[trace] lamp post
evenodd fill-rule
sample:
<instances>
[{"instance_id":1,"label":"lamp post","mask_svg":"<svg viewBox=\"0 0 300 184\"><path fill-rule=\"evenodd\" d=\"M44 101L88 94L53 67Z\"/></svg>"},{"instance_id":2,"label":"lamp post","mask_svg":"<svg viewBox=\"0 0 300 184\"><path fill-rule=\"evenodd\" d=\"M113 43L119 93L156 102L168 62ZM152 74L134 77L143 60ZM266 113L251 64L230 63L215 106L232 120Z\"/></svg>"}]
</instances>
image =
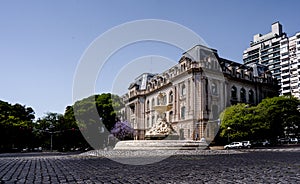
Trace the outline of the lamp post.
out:
<instances>
[{"instance_id":1,"label":"lamp post","mask_svg":"<svg viewBox=\"0 0 300 184\"><path fill-rule=\"evenodd\" d=\"M197 142L199 139L200 129L199 124L200 126L199 122L196 122L196 131L195 138Z\"/></svg>"},{"instance_id":2,"label":"lamp post","mask_svg":"<svg viewBox=\"0 0 300 184\"><path fill-rule=\"evenodd\" d=\"M230 134L231 127L229 127L227 128L228 134L227 132L228 143L230 143L229 132Z\"/></svg>"},{"instance_id":3,"label":"lamp post","mask_svg":"<svg viewBox=\"0 0 300 184\"><path fill-rule=\"evenodd\" d=\"M50 150L52 153L53 149L53 132L54 134L53 129L55 126L51 124L50 124L49 128L46 128L46 130L50 135Z\"/></svg>"},{"instance_id":4,"label":"lamp post","mask_svg":"<svg viewBox=\"0 0 300 184\"><path fill-rule=\"evenodd\" d=\"M50 134L50 138L51 136L50 141L50 150L52 153L53 149L53 135L51 131Z\"/></svg>"}]
</instances>

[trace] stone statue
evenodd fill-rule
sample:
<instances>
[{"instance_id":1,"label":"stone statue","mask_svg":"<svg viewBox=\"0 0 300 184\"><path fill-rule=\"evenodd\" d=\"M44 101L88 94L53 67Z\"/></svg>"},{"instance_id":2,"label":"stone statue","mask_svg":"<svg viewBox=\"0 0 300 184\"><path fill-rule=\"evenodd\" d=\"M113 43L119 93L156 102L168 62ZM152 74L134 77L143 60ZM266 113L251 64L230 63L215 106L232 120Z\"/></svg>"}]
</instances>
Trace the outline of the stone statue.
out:
<instances>
[{"instance_id":1,"label":"stone statue","mask_svg":"<svg viewBox=\"0 0 300 184\"><path fill-rule=\"evenodd\" d=\"M166 94L164 93L159 93L158 98L158 105L153 107L156 112L158 112L159 117L154 125L149 129L151 130L146 131L145 138L148 139L154 140L167 139L176 139L176 141L179 137L178 135L171 125L166 121L165 112L166 112L172 109L172 105L171 104L167 105L166 102Z\"/></svg>"}]
</instances>

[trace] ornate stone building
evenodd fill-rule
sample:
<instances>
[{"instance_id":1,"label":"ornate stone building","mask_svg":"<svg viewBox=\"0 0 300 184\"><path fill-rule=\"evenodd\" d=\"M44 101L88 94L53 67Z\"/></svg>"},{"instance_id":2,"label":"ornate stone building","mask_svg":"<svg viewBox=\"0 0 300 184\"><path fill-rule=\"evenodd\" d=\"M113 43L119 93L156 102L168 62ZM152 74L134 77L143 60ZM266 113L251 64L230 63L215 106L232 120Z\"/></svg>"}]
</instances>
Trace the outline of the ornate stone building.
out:
<instances>
[{"instance_id":1,"label":"ornate stone building","mask_svg":"<svg viewBox=\"0 0 300 184\"><path fill-rule=\"evenodd\" d=\"M216 50L205 47L206 46L197 45L184 53L178 63L164 72L159 74L155 74L145 73L141 75L130 85L128 93L123 96L124 101L126 105L124 110L125 118L129 121L136 131L135 139L144 139L146 131L150 129L157 119L159 115L154 110L154 106L160 103L157 98L159 93L165 93L164 103L172 105L172 109L164 114L166 118L176 131L181 139L192 140L197 140L204 138L209 141L213 139L218 130L219 124L219 115L226 107L240 102L250 104L258 104L263 98L277 95L278 88L276 83L273 79L271 74L266 67L257 64L250 67L236 62L225 59L219 57Z\"/></svg>"}]
</instances>

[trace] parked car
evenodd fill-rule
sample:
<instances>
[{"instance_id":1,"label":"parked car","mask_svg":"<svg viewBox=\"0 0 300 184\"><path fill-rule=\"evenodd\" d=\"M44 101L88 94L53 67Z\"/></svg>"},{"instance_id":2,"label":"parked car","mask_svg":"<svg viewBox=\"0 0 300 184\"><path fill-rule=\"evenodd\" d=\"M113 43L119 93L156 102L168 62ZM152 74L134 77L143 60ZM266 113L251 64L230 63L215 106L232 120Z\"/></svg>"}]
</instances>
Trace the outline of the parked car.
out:
<instances>
[{"instance_id":1,"label":"parked car","mask_svg":"<svg viewBox=\"0 0 300 184\"><path fill-rule=\"evenodd\" d=\"M26 147L27 148L24 148L20 151L23 153L31 151L30 150L30 149Z\"/></svg>"},{"instance_id":2,"label":"parked car","mask_svg":"<svg viewBox=\"0 0 300 184\"><path fill-rule=\"evenodd\" d=\"M256 141L252 143L252 146L255 147L265 147L270 146L270 142L267 140L258 140L260 141Z\"/></svg>"},{"instance_id":3,"label":"parked car","mask_svg":"<svg viewBox=\"0 0 300 184\"><path fill-rule=\"evenodd\" d=\"M263 146L270 146L270 142L267 140L263 140L265 141L261 141L260 144Z\"/></svg>"},{"instance_id":4,"label":"parked car","mask_svg":"<svg viewBox=\"0 0 300 184\"><path fill-rule=\"evenodd\" d=\"M42 152L42 147L35 147L37 148L33 148L33 152Z\"/></svg>"},{"instance_id":5,"label":"parked car","mask_svg":"<svg viewBox=\"0 0 300 184\"><path fill-rule=\"evenodd\" d=\"M290 138L289 142L292 144L297 144L298 143L298 139L296 138Z\"/></svg>"},{"instance_id":6,"label":"parked car","mask_svg":"<svg viewBox=\"0 0 300 184\"><path fill-rule=\"evenodd\" d=\"M288 144L290 140L289 138L280 138L277 140L279 144Z\"/></svg>"},{"instance_id":7,"label":"parked car","mask_svg":"<svg viewBox=\"0 0 300 184\"><path fill-rule=\"evenodd\" d=\"M250 141L242 141L242 147L245 148L251 148L252 145L251 145Z\"/></svg>"},{"instance_id":8,"label":"parked car","mask_svg":"<svg viewBox=\"0 0 300 184\"><path fill-rule=\"evenodd\" d=\"M235 149L242 148L243 147L242 142L233 142L229 144L224 146L224 149Z\"/></svg>"}]
</instances>

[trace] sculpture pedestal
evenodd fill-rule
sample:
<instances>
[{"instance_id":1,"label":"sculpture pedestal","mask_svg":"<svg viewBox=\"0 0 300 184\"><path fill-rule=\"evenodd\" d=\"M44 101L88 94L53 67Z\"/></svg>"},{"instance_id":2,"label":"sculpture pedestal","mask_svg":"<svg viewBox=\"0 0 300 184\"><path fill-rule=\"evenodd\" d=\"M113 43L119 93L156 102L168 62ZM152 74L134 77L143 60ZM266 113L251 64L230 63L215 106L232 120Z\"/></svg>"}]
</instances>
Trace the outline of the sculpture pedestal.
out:
<instances>
[{"instance_id":1,"label":"sculpture pedestal","mask_svg":"<svg viewBox=\"0 0 300 184\"><path fill-rule=\"evenodd\" d=\"M204 141L183 140L131 140L127 141L119 141L116 145L114 149L115 150L202 150L207 148L208 144Z\"/></svg>"},{"instance_id":2,"label":"sculpture pedestal","mask_svg":"<svg viewBox=\"0 0 300 184\"><path fill-rule=\"evenodd\" d=\"M160 140L164 139L171 140L178 140L179 138L179 136L169 123L167 123L165 119L159 118L152 128L146 132L145 137L146 140Z\"/></svg>"}]
</instances>

